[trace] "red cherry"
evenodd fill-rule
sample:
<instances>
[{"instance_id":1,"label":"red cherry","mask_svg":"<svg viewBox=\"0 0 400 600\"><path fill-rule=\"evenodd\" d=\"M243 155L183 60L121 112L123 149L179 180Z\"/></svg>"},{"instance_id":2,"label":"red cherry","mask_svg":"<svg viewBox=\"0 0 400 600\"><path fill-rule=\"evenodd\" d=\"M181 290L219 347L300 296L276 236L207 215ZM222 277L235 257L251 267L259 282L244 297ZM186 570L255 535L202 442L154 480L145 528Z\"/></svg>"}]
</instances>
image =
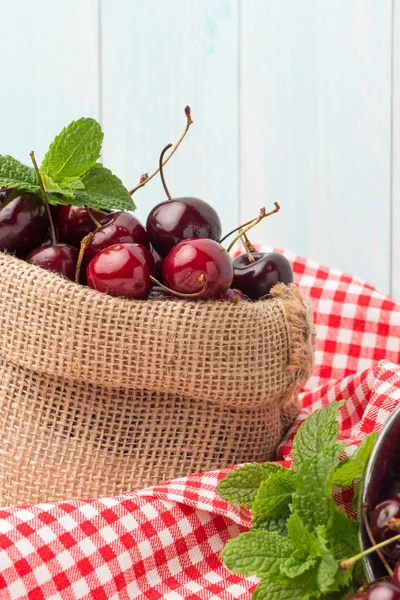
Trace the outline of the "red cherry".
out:
<instances>
[{"instance_id":1,"label":"red cherry","mask_svg":"<svg viewBox=\"0 0 400 600\"><path fill-rule=\"evenodd\" d=\"M400 600L400 588L390 582L386 581L382 581L377 583L372 587L368 591L367 595L365 596L366 600Z\"/></svg>"},{"instance_id":2,"label":"red cherry","mask_svg":"<svg viewBox=\"0 0 400 600\"><path fill-rule=\"evenodd\" d=\"M203 293L199 294L198 299L207 299L227 291L232 283L233 275L233 266L232 259L224 248L217 242L210 239L190 239L181 241L170 252L164 260L163 271L163 278L166 285L173 290L186 294L199 293L202 289L201 277L203 275L206 286Z\"/></svg>"},{"instance_id":3,"label":"red cherry","mask_svg":"<svg viewBox=\"0 0 400 600\"><path fill-rule=\"evenodd\" d=\"M113 213L107 217L103 226L94 231L94 238L92 242L85 252L85 264L87 265L92 258L103 249L115 244L134 243L149 248L148 237L146 231L139 221L128 212Z\"/></svg>"},{"instance_id":4,"label":"red cherry","mask_svg":"<svg viewBox=\"0 0 400 600\"><path fill-rule=\"evenodd\" d=\"M149 262L153 260L149 251L139 244L127 243L122 243L110 246L101 251L92 259L87 268L86 273L88 286L99 291L115 296L120 296L138 299L146 297L150 290L150 279L151 269L154 269L154 263Z\"/></svg>"},{"instance_id":5,"label":"red cherry","mask_svg":"<svg viewBox=\"0 0 400 600\"><path fill-rule=\"evenodd\" d=\"M39 266L47 270L53 271L62 274L72 281L74 281L77 261L78 257L78 250L74 247L70 245L60 243L55 245L50 244L37 248L30 252L26 258L26 261L31 264Z\"/></svg>"},{"instance_id":6,"label":"red cherry","mask_svg":"<svg viewBox=\"0 0 400 600\"><path fill-rule=\"evenodd\" d=\"M164 258L151 246L150 245L150 250L154 260L155 264L155 276L162 284L162 271L164 260Z\"/></svg>"},{"instance_id":7,"label":"red cherry","mask_svg":"<svg viewBox=\"0 0 400 600\"><path fill-rule=\"evenodd\" d=\"M378 504L373 511L370 520L370 527L376 543L379 543L388 539L396 535L396 532L389 528L386 523L389 519L396 518L396 519L400 518L400 497L393 497L395 498L390 498ZM400 542L395 542L381 549L382 553L389 558L395 560L400 558Z\"/></svg>"},{"instance_id":8,"label":"red cherry","mask_svg":"<svg viewBox=\"0 0 400 600\"><path fill-rule=\"evenodd\" d=\"M166 256L171 249L183 239L198 238L206 238L218 241L221 236L221 220L213 207L201 199L186 197L164 201L152 209L148 217L146 227L151 244L161 256Z\"/></svg>"},{"instance_id":9,"label":"red cherry","mask_svg":"<svg viewBox=\"0 0 400 600\"><path fill-rule=\"evenodd\" d=\"M74 246L79 248L82 240L86 235L96 229L96 225L90 218L86 207L79 207L70 205L60 207L58 217L57 215L56 224L60 241ZM90 209L95 219L101 223L111 216L108 211L99 211ZM51 207L52 212L55 207Z\"/></svg>"},{"instance_id":10,"label":"red cherry","mask_svg":"<svg viewBox=\"0 0 400 600\"><path fill-rule=\"evenodd\" d=\"M0 248L13 252L20 256L24 256L42 243L46 235L49 223L44 204L39 196L31 194L24 194L13 198L14 190L8 189L1 192L0 205Z\"/></svg>"},{"instance_id":11,"label":"red cherry","mask_svg":"<svg viewBox=\"0 0 400 600\"><path fill-rule=\"evenodd\" d=\"M400 561L399 559L396 563L393 571L392 582L393 583L398 586L400 587Z\"/></svg>"},{"instance_id":12,"label":"red cherry","mask_svg":"<svg viewBox=\"0 0 400 600\"><path fill-rule=\"evenodd\" d=\"M234 273L233 287L240 289L251 299L256 300L268 295L272 287L276 284L280 282L288 284L293 282L293 274L291 266L289 262L283 254L274 252L270 253L262 253L256 252L251 254L255 258L254 262L250 262L247 253L233 259Z\"/></svg>"},{"instance_id":13,"label":"red cherry","mask_svg":"<svg viewBox=\"0 0 400 600\"><path fill-rule=\"evenodd\" d=\"M223 301L238 302L245 301L249 301L249 298L240 290L232 288L230 288L225 292L221 294L220 295L217 299Z\"/></svg>"}]
</instances>

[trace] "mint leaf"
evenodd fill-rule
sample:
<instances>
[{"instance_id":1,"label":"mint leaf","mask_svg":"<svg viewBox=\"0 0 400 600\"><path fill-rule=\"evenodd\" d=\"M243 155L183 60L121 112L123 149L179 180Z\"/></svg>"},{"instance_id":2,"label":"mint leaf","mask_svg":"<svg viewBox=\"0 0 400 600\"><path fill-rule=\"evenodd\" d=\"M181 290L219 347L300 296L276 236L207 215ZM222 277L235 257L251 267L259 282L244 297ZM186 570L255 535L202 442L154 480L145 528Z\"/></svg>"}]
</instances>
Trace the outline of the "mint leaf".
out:
<instances>
[{"instance_id":1,"label":"mint leaf","mask_svg":"<svg viewBox=\"0 0 400 600\"><path fill-rule=\"evenodd\" d=\"M219 495L232 504L236 503L247 508L251 508L252 504L256 497L259 488L262 482L272 476L270 475L284 470L280 465L269 464L263 465L255 463L245 465L237 468L227 474L223 480L218 484L216 489Z\"/></svg>"},{"instance_id":2,"label":"mint leaf","mask_svg":"<svg viewBox=\"0 0 400 600\"><path fill-rule=\"evenodd\" d=\"M310 594L306 587L301 587L295 582L262 580L253 593L251 599L254 600L306 600L310 598Z\"/></svg>"},{"instance_id":3,"label":"mint leaf","mask_svg":"<svg viewBox=\"0 0 400 600\"><path fill-rule=\"evenodd\" d=\"M310 570L310 569L316 565L317 561L317 557L309 556L304 558L304 553L300 551L295 551L295 553L284 562L281 568L281 573L286 576L290 578L295 578Z\"/></svg>"},{"instance_id":4,"label":"mint leaf","mask_svg":"<svg viewBox=\"0 0 400 600\"><path fill-rule=\"evenodd\" d=\"M336 560L342 560L357 553L359 545L358 542L358 529L356 521L349 517L343 512L339 510L335 503L332 513L332 523L328 530L328 534L334 553Z\"/></svg>"},{"instance_id":5,"label":"mint leaf","mask_svg":"<svg viewBox=\"0 0 400 600\"><path fill-rule=\"evenodd\" d=\"M296 471L300 467L302 462L314 456L328 447L333 445L337 441L339 429L336 417L340 409L343 405L345 401L341 401L330 404L326 407L317 410L303 422L296 433L293 444L292 457L293 455L293 467Z\"/></svg>"},{"instance_id":6,"label":"mint leaf","mask_svg":"<svg viewBox=\"0 0 400 600\"><path fill-rule=\"evenodd\" d=\"M362 441L352 456L341 462L335 471L333 479L333 484L343 487L350 487L355 479L360 479L363 475L373 447L377 433L371 433Z\"/></svg>"},{"instance_id":7,"label":"mint leaf","mask_svg":"<svg viewBox=\"0 0 400 600\"><path fill-rule=\"evenodd\" d=\"M99 123L91 118L82 118L69 124L54 140L44 158L41 169L45 173L51 176L54 181L58 183L63 179L70 177L80 177L91 167L95 164L100 157L101 148L103 136Z\"/></svg>"},{"instance_id":8,"label":"mint leaf","mask_svg":"<svg viewBox=\"0 0 400 600\"><path fill-rule=\"evenodd\" d=\"M40 194L41 192L34 169L25 165L8 155L4 156L0 155L0 187L5 186L12 187L27 192L27 193Z\"/></svg>"},{"instance_id":9,"label":"mint leaf","mask_svg":"<svg viewBox=\"0 0 400 600\"><path fill-rule=\"evenodd\" d=\"M93 209L105 209L134 210L136 207L128 191L123 185L120 179L109 170L98 164L96 165L90 169L82 176L81 181L84 186L84 191L76 193L76 198Z\"/></svg>"},{"instance_id":10,"label":"mint leaf","mask_svg":"<svg viewBox=\"0 0 400 600\"><path fill-rule=\"evenodd\" d=\"M84 190L85 188L84 184L82 182L79 178L75 177L69 177L61 180L59 184L61 188L65 189L74 190Z\"/></svg>"},{"instance_id":11,"label":"mint leaf","mask_svg":"<svg viewBox=\"0 0 400 600\"><path fill-rule=\"evenodd\" d=\"M253 529L261 529L273 532L276 532L284 536L287 536L286 517L279 518L269 517L264 519L255 517L252 522Z\"/></svg>"},{"instance_id":12,"label":"mint leaf","mask_svg":"<svg viewBox=\"0 0 400 600\"><path fill-rule=\"evenodd\" d=\"M317 554L319 546L316 536L307 529L298 514L292 514L286 522L288 535L292 540L296 547L304 552L304 554Z\"/></svg>"},{"instance_id":13,"label":"mint leaf","mask_svg":"<svg viewBox=\"0 0 400 600\"><path fill-rule=\"evenodd\" d=\"M331 524L336 507L336 505L331 495L332 479L332 473L337 464L338 459L343 449L341 443L326 449L312 458L304 460L297 474L297 487L296 491L293 495L293 512L299 516L307 529L313 531L319 525L329 526Z\"/></svg>"},{"instance_id":14,"label":"mint leaf","mask_svg":"<svg viewBox=\"0 0 400 600\"><path fill-rule=\"evenodd\" d=\"M266 481L262 482L252 506L252 512L255 517L264 519L268 517L280 518L289 516L289 505L292 499L292 495L296 488L296 479L292 472L287 470L283 470L270 476Z\"/></svg>"},{"instance_id":15,"label":"mint leaf","mask_svg":"<svg viewBox=\"0 0 400 600\"><path fill-rule=\"evenodd\" d=\"M57 194L64 196L70 200L74 200L74 195L72 191L61 188L56 182L54 182L52 178L44 173L41 173L42 180L46 191L46 196L48 192L53 192Z\"/></svg>"},{"instance_id":16,"label":"mint leaf","mask_svg":"<svg viewBox=\"0 0 400 600\"><path fill-rule=\"evenodd\" d=\"M222 551L221 555L227 567L234 573L240 573L246 575L256 575L261 578L272 578L280 574L280 570L286 559L290 557L295 548L289 539L276 533L259 530L253 530L241 534L236 538L229 540Z\"/></svg>"},{"instance_id":17,"label":"mint leaf","mask_svg":"<svg viewBox=\"0 0 400 600\"><path fill-rule=\"evenodd\" d=\"M338 573L338 564L328 546L323 534L325 533L323 527L317 527L317 537L321 558L318 568L317 575L317 581L320 591L323 593L336 590L335 584L336 576Z\"/></svg>"}]
</instances>

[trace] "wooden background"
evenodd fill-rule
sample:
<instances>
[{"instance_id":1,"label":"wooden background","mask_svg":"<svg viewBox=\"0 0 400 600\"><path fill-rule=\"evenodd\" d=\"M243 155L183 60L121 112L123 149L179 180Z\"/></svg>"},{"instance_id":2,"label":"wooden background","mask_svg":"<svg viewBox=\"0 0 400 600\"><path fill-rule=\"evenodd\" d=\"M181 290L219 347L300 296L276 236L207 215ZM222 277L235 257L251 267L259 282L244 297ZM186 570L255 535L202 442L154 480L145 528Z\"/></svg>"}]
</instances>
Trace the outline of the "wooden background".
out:
<instances>
[{"instance_id":1,"label":"wooden background","mask_svg":"<svg viewBox=\"0 0 400 600\"><path fill-rule=\"evenodd\" d=\"M165 173L173 196L196 195L213 204L220 211L225 231L258 214L259 208L279 200L281 213L263 222L252 236L253 240L287 248L318 261L359 276L400 299L400 0L67 0L0 0L2 31L0 38L1 109L0 114L0 154L11 154L28 164L28 151L35 149L40 158L60 128L83 115L99 119L105 132L103 160L131 188L143 172L154 170L162 147L179 136L184 125L183 107L190 103L195 124ZM143 220L151 207L165 198L158 178L135 196L139 215Z\"/></svg>"}]
</instances>

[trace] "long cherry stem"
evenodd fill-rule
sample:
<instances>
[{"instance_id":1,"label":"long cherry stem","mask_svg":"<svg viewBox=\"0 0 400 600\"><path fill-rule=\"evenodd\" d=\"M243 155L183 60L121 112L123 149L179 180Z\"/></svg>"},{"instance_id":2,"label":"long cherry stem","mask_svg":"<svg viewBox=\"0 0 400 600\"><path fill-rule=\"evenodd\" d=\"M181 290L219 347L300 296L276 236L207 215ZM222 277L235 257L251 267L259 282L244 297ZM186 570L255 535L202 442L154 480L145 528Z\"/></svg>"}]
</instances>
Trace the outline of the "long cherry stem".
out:
<instances>
[{"instance_id":1,"label":"long cherry stem","mask_svg":"<svg viewBox=\"0 0 400 600\"><path fill-rule=\"evenodd\" d=\"M88 234L82 239L76 267L75 276L75 282L78 283L80 282L80 275L82 263L86 249L92 242L94 238L94 234L95 233L91 232Z\"/></svg>"},{"instance_id":2,"label":"long cherry stem","mask_svg":"<svg viewBox=\"0 0 400 600\"><path fill-rule=\"evenodd\" d=\"M43 201L45 205L49 221L51 233L52 240L52 244L55 245L57 244L57 239L56 235L53 221L47 197L46 192L40 172L35 158L34 151L30 151L30 155L38 181L42 191L43 195Z\"/></svg>"},{"instance_id":3,"label":"long cherry stem","mask_svg":"<svg viewBox=\"0 0 400 600\"><path fill-rule=\"evenodd\" d=\"M267 213L265 207L262 208L258 217L252 221L245 227L235 237L227 249L228 253L232 250L233 247L243 234L244 234L259 223L263 219L279 211L281 206L275 201L275 209Z\"/></svg>"},{"instance_id":4,"label":"long cherry stem","mask_svg":"<svg viewBox=\"0 0 400 600\"><path fill-rule=\"evenodd\" d=\"M85 208L90 219L97 228L101 228L102 226L102 224L96 219L91 211L87 205L85 205Z\"/></svg>"},{"instance_id":5,"label":"long cherry stem","mask_svg":"<svg viewBox=\"0 0 400 600\"><path fill-rule=\"evenodd\" d=\"M160 282L154 277L150 276L151 281L163 289L177 296L187 298L193 298L198 297L206 291L207 287L207 283L205 277L203 273L201 273L198 279L202 286L202 290L198 292L190 293L182 293L169 288Z\"/></svg>"},{"instance_id":6,"label":"long cherry stem","mask_svg":"<svg viewBox=\"0 0 400 600\"><path fill-rule=\"evenodd\" d=\"M165 181L163 170L163 159L165 152L173 145L170 143L163 149L160 155L159 162L159 170L162 183L166 194L169 200L173 199L172 198Z\"/></svg>"},{"instance_id":7,"label":"long cherry stem","mask_svg":"<svg viewBox=\"0 0 400 600\"><path fill-rule=\"evenodd\" d=\"M381 542L372 547L371 547L348 559L343 560L339 562L339 570L345 570L353 566L359 560L370 554L395 542L400 540L400 534L399 534Z\"/></svg>"},{"instance_id":8,"label":"long cherry stem","mask_svg":"<svg viewBox=\"0 0 400 600\"><path fill-rule=\"evenodd\" d=\"M376 546L376 542L369 524L368 513L368 504L363 504L362 510L362 514L364 525L371 543L374 546ZM377 553L379 557L386 569L388 573L392 578L393 575L393 571L387 561L382 552L378 548Z\"/></svg>"},{"instance_id":9,"label":"long cherry stem","mask_svg":"<svg viewBox=\"0 0 400 600\"><path fill-rule=\"evenodd\" d=\"M163 166L167 163L176 151L180 145L187 133L190 127L193 123L191 116L191 110L189 106L185 106L185 113L187 121L186 126L184 131L170 153L165 160ZM139 189L148 183L152 178L158 174L160 169L158 167L149 177L147 173L141 176L139 183L135 187L128 192L132 195Z\"/></svg>"}]
</instances>

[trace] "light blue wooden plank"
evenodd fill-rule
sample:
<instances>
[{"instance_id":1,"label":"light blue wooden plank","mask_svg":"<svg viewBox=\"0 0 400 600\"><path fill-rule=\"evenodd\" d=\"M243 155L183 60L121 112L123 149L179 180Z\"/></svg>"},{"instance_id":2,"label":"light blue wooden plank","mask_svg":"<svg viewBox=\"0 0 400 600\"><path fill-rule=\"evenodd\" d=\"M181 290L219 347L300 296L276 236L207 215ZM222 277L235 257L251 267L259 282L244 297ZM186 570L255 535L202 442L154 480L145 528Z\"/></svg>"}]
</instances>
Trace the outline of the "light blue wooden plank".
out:
<instances>
[{"instance_id":1,"label":"light blue wooden plank","mask_svg":"<svg viewBox=\"0 0 400 600\"><path fill-rule=\"evenodd\" d=\"M394 0L393 9L393 37L392 70L393 84L392 107L392 215L392 293L396 299L400 300L400 0Z\"/></svg>"},{"instance_id":2,"label":"light blue wooden plank","mask_svg":"<svg viewBox=\"0 0 400 600\"><path fill-rule=\"evenodd\" d=\"M390 151L391 57L391 0L309 0L301 2L283 2L279 0L241 2L241 209L243 221L257 214L259 207L280 201L282 212L262 224L251 238L280 247L287 247L303 255L359 276L386 291L390 288L390 184L391 176Z\"/></svg>"},{"instance_id":3,"label":"light blue wooden plank","mask_svg":"<svg viewBox=\"0 0 400 600\"><path fill-rule=\"evenodd\" d=\"M220 213L225 230L238 224L238 0L233 0L106 0L102 0L102 123L105 131L104 162L117 173L130 188L136 184L141 174L156 169L161 148L178 138L185 125L184 106L191 105L194 123L187 137L164 171L172 196L197 196L211 203ZM166 198L158 177L135 194L139 217L144 221L151 207Z\"/></svg>"},{"instance_id":4,"label":"light blue wooden plank","mask_svg":"<svg viewBox=\"0 0 400 600\"><path fill-rule=\"evenodd\" d=\"M33 148L40 159L57 133L71 121L82 116L99 117L98 40L98 0L69 0L65 2L50 0L0 0L1 27L0 46L0 79L2 84L0 120L0 154L9 154L30 165L29 153Z\"/></svg>"}]
</instances>

